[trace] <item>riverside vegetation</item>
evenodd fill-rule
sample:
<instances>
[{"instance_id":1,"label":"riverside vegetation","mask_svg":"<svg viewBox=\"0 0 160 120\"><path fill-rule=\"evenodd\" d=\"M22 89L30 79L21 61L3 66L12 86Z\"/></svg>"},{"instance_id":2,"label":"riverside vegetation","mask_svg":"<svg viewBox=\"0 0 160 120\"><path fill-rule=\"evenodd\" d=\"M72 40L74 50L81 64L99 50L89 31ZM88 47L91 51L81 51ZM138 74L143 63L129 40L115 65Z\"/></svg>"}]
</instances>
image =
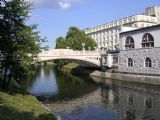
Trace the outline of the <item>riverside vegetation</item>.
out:
<instances>
[{"instance_id":1,"label":"riverside vegetation","mask_svg":"<svg viewBox=\"0 0 160 120\"><path fill-rule=\"evenodd\" d=\"M20 87L18 88L17 89L17 85L12 86L13 84L18 83L18 82L28 78L30 71L30 66L34 61L37 56L36 56L42 49L47 48L40 45L47 40L40 38L39 33L40 32L36 31L37 25L27 25L25 24L27 20L31 17L30 12L32 4L29 2L22 0L4 0L1 2L4 2L4 6L0 6L1 15L0 20L0 53L2 58L0 60L0 116L0 120L53 120L55 119L51 112L45 109L37 99L29 94L24 90L23 91Z\"/></svg>"},{"instance_id":2,"label":"riverside vegetation","mask_svg":"<svg viewBox=\"0 0 160 120\"><path fill-rule=\"evenodd\" d=\"M52 113L45 109L37 99L29 94L24 93L8 92L1 91L0 94L0 120L56 120L53 115Z\"/></svg>"}]
</instances>

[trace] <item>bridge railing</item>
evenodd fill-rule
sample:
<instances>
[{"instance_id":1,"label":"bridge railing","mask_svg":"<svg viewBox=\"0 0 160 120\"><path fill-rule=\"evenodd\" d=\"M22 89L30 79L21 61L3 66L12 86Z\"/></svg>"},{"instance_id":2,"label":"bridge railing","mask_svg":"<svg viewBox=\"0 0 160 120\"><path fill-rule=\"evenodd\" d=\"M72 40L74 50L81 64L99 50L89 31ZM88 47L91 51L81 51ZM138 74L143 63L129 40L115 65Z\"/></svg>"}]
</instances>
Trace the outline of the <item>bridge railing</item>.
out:
<instances>
[{"instance_id":1,"label":"bridge railing","mask_svg":"<svg viewBox=\"0 0 160 120\"><path fill-rule=\"evenodd\" d=\"M72 55L72 56L76 55L74 56L81 55L97 55L101 54L97 51L82 51L84 50L80 51L76 51L69 49L54 49L56 50L43 51L40 53L38 54L42 56L48 55L46 56L53 56L51 55L58 56L67 56Z\"/></svg>"}]
</instances>

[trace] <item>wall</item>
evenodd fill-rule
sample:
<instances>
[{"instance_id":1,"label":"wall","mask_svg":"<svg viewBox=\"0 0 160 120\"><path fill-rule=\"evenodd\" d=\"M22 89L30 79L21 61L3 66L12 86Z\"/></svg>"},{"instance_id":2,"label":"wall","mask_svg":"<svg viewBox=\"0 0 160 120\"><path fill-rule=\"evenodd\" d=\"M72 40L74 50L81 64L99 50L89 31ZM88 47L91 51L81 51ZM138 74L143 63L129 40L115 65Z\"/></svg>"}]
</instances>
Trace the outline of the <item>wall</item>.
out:
<instances>
[{"instance_id":1,"label":"wall","mask_svg":"<svg viewBox=\"0 0 160 120\"><path fill-rule=\"evenodd\" d=\"M134 39L135 47L135 49L139 48L143 48L141 47L142 39L142 38L145 33L149 33L152 34L153 38L154 36L154 46L156 47L160 47L160 26L155 28L151 29L153 28L149 29L144 29L131 32L123 33L125 34L121 33L120 36L120 48L121 50L125 50L125 46L124 48L125 42L127 37L130 36Z\"/></svg>"},{"instance_id":2,"label":"wall","mask_svg":"<svg viewBox=\"0 0 160 120\"><path fill-rule=\"evenodd\" d=\"M160 75L160 24L159 26L151 27L138 30L128 32L120 34L121 40L120 44L121 44L119 56L119 60L118 69L120 72L131 73L143 74ZM142 48L141 44L142 42L142 38L145 33L151 33L154 39L154 47L150 48ZM125 43L126 39L129 35L130 36L134 39L135 47L135 49L133 49L125 50ZM151 59L152 65L151 67L146 67L145 65L145 61L148 56ZM133 62L133 66L128 66L128 58L131 58Z\"/></svg>"},{"instance_id":3,"label":"wall","mask_svg":"<svg viewBox=\"0 0 160 120\"><path fill-rule=\"evenodd\" d=\"M149 48L130 50L121 51L119 54L119 61L118 68L120 72L135 73L146 74L150 74L154 75L156 74L160 74L160 49L159 47L157 48ZM145 61L146 57L149 57L150 58L152 62L152 66L151 68L149 67L145 67ZM129 67L128 64L128 58L131 58L133 61L133 67Z\"/></svg>"}]
</instances>

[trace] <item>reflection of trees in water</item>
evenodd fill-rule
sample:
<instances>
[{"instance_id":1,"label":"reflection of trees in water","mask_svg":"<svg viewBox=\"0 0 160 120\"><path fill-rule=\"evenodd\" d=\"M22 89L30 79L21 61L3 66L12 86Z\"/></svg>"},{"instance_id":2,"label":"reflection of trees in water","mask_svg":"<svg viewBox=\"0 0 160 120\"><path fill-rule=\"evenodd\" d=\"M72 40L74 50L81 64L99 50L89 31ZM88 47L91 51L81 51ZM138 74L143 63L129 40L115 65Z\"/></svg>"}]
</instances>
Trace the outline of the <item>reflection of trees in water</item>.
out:
<instances>
[{"instance_id":1,"label":"reflection of trees in water","mask_svg":"<svg viewBox=\"0 0 160 120\"><path fill-rule=\"evenodd\" d=\"M45 64L41 65L32 65L31 67L31 71L30 69L31 73L26 80L20 82L20 84L21 84L23 88L28 88L28 87L33 85L34 81L39 78L42 74L43 72L43 74L46 78L50 76L52 72L53 74L55 70L54 65L48 65Z\"/></svg>"},{"instance_id":2,"label":"reflection of trees in water","mask_svg":"<svg viewBox=\"0 0 160 120\"><path fill-rule=\"evenodd\" d=\"M57 83L58 91L57 95L53 96L49 96L43 95L45 96L39 96L38 99L42 101L50 101L63 100L67 100L82 96L97 89L98 87L92 80L91 78L87 77L79 77L73 76L70 74L65 74L55 69L54 65L35 65L37 66L33 66L33 70L37 71L31 76L30 75L30 79L29 79L23 83L22 83L25 88L27 88L31 86L33 86L34 81L40 78L47 80L49 76L50 77L56 77L54 78L53 78L56 82Z\"/></svg>"},{"instance_id":3,"label":"reflection of trees in water","mask_svg":"<svg viewBox=\"0 0 160 120\"><path fill-rule=\"evenodd\" d=\"M106 104L107 108L112 107L110 108L118 113L119 113L123 120L160 120L159 112L160 106L160 100L159 102L160 94L160 87L155 86L138 84L122 82L114 81L112 81L112 85L103 84L101 87L101 90L102 102ZM105 80L104 84L106 82Z\"/></svg>"},{"instance_id":4,"label":"reflection of trees in water","mask_svg":"<svg viewBox=\"0 0 160 120\"><path fill-rule=\"evenodd\" d=\"M58 92L57 96L54 97L54 100L67 100L82 96L91 92L97 89L98 88L97 84L96 84L88 77L82 77L82 78L74 76L70 74L65 74L59 71L57 71L55 72L56 76L56 80L58 87Z\"/></svg>"}]
</instances>

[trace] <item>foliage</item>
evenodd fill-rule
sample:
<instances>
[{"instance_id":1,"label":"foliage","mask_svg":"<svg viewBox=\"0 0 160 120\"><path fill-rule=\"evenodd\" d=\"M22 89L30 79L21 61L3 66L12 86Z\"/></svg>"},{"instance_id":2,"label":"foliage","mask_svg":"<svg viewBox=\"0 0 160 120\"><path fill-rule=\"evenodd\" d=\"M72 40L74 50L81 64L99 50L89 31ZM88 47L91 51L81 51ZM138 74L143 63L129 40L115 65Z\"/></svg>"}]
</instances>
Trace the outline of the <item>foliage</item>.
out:
<instances>
[{"instance_id":1,"label":"foliage","mask_svg":"<svg viewBox=\"0 0 160 120\"><path fill-rule=\"evenodd\" d=\"M75 50L82 50L83 48L82 44L83 42L85 44L84 48L87 50L94 50L97 46L96 42L90 37L86 35L84 31L79 29L76 27L70 27L67 33L65 38L61 37L58 37L56 40L56 49L60 49L62 48L64 49L69 48ZM63 67L62 66L67 64L67 63L72 61L67 60L55 60L55 63L57 63L59 67Z\"/></svg>"},{"instance_id":2,"label":"foliage","mask_svg":"<svg viewBox=\"0 0 160 120\"><path fill-rule=\"evenodd\" d=\"M35 30L37 29L37 25L26 25L25 22L30 18L29 13L29 11L31 7L31 3L27 2L23 0L13 0L9 1L3 1L5 2L5 6L1 7L0 9L2 16L0 19L0 27L1 25L0 34L0 51L3 56L3 58L1 61L1 70L4 77L3 78L3 82L2 87L6 89L9 85L10 81L14 78L15 80L19 80L24 79L27 75L29 68L29 67L34 61L37 56L35 55L40 52L41 46L40 48L41 42L45 41L46 40L40 38L39 34L40 33Z\"/></svg>"},{"instance_id":3,"label":"foliage","mask_svg":"<svg viewBox=\"0 0 160 120\"><path fill-rule=\"evenodd\" d=\"M65 39L62 37L58 37L56 40L56 48L62 49L60 48L66 48L67 47Z\"/></svg>"},{"instance_id":4,"label":"foliage","mask_svg":"<svg viewBox=\"0 0 160 120\"><path fill-rule=\"evenodd\" d=\"M43 107L42 106L41 104L37 99L30 95L25 94L25 95L20 94L16 93L11 93L11 94L3 92L0 92L0 120L55 120L55 119L52 113L51 113Z\"/></svg>"},{"instance_id":5,"label":"foliage","mask_svg":"<svg viewBox=\"0 0 160 120\"><path fill-rule=\"evenodd\" d=\"M90 46L91 51L92 50L94 50L97 45L95 41L90 37L86 35L84 31L79 29L76 27L70 27L67 33L65 38L61 37L57 38L56 43L56 48L65 48L69 47L70 49L77 50L82 50L83 48L82 43L85 43L85 49L88 50Z\"/></svg>"}]
</instances>

